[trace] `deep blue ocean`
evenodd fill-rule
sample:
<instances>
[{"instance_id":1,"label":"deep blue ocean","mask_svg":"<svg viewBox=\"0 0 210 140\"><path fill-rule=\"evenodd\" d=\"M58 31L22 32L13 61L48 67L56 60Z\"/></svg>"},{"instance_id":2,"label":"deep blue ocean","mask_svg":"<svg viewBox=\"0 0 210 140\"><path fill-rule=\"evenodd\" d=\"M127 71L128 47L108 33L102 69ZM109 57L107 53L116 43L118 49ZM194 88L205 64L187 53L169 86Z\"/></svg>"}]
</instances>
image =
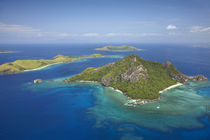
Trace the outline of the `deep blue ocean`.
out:
<instances>
[{"instance_id":1,"label":"deep blue ocean","mask_svg":"<svg viewBox=\"0 0 210 140\"><path fill-rule=\"evenodd\" d=\"M45 44L25 45L0 45L0 50L12 50L16 53L0 53L0 64L14 61L18 59L50 59L59 54L70 56L80 56L89 55L95 53L99 53L111 56L110 57L89 59L79 62L54 65L41 70L26 72L18 74L0 75L0 140L67 140L88 139L92 140L141 139L148 140L157 139L178 140L176 139L191 140L210 140L210 114L208 108L210 112L210 87L209 83L197 86L194 84L193 86L200 98L207 100L206 107L206 113L200 112L204 110L202 107L194 121L200 123L197 128L195 124L189 125L179 125L171 124L169 129L158 129L147 124L135 123L132 119L138 119L138 115L128 118L132 120L119 119L117 117L116 120L104 117L100 124L98 122L102 117L107 115L100 109L96 112L96 106L99 106L99 99L103 99L104 106L110 106L118 108L117 99L107 95L100 85L86 84L81 84L69 85L62 82L65 78L79 73L88 67L98 67L119 60L123 57L133 53L145 59L162 62L170 61L183 73L187 75L194 75L203 74L210 79L210 48L197 48L189 45L157 44L129 44L141 49L143 51L125 52L116 52L94 51L94 48L102 47L106 44L75 44L71 45L65 44ZM45 80L42 84L34 85L29 83L38 78ZM118 112L107 109L106 112L112 112L108 115L126 115L118 113L126 110L122 110ZM129 114L129 111L140 111L142 110L127 109L126 112ZM186 121L191 117L187 114L185 117ZM159 118L154 117L153 120L159 120ZM167 121L163 121L162 124L167 124ZM176 123L176 119L171 120ZM177 118L181 116L177 114Z\"/></svg>"}]
</instances>

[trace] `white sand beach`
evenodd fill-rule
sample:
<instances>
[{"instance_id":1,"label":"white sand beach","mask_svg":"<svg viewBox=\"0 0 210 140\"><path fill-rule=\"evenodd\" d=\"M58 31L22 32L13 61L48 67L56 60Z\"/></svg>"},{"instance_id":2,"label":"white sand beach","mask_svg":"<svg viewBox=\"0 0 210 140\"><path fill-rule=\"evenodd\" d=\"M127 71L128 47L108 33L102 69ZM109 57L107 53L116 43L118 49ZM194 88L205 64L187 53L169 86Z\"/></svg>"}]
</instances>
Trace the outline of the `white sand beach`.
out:
<instances>
[{"instance_id":1,"label":"white sand beach","mask_svg":"<svg viewBox=\"0 0 210 140\"><path fill-rule=\"evenodd\" d=\"M60 63L55 63L43 66L43 67L36 68L34 69L24 70L23 72L33 71L42 69L47 67L50 66L62 63L63 62L58 62Z\"/></svg>"},{"instance_id":2,"label":"white sand beach","mask_svg":"<svg viewBox=\"0 0 210 140\"><path fill-rule=\"evenodd\" d=\"M109 87L107 88L111 88L111 89L124 95L123 92L117 89L114 89L113 87Z\"/></svg>"},{"instance_id":3,"label":"white sand beach","mask_svg":"<svg viewBox=\"0 0 210 140\"><path fill-rule=\"evenodd\" d=\"M160 94L166 91L179 86L184 85L181 83L177 83L177 84L170 86L169 87L164 89L164 90L159 91L159 95Z\"/></svg>"},{"instance_id":4,"label":"white sand beach","mask_svg":"<svg viewBox=\"0 0 210 140\"><path fill-rule=\"evenodd\" d=\"M137 105L148 103L152 103L157 101L160 100L160 96L158 99L150 100L152 101L147 100L135 99L129 99L129 102L124 104L124 105L129 106L134 106L135 107ZM181 83L177 83L177 84L170 86L169 87L164 89L164 90L159 91L159 95L160 94L166 91L179 86L184 85ZM156 108L159 109L159 107Z\"/></svg>"},{"instance_id":5,"label":"white sand beach","mask_svg":"<svg viewBox=\"0 0 210 140\"><path fill-rule=\"evenodd\" d=\"M124 104L126 106L131 106L136 107L136 105L138 105L142 104L155 102L159 100L160 100L160 96L158 99L151 100L151 101L139 99L132 99L127 96L121 91L112 87L107 87L109 88L124 95L125 96L126 96L129 102ZM177 83L177 84L170 86L169 87L164 89L164 90L159 91L159 94L171 89L179 86L184 85L181 83ZM95 81L86 81L82 80L77 82L84 82L84 83L86 82L89 83L87 82L92 83L99 83Z\"/></svg>"},{"instance_id":6,"label":"white sand beach","mask_svg":"<svg viewBox=\"0 0 210 140\"><path fill-rule=\"evenodd\" d=\"M77 82L86 83L99 83L96 81L87 81L81 80Z\"/></svg>"}]
</instances>

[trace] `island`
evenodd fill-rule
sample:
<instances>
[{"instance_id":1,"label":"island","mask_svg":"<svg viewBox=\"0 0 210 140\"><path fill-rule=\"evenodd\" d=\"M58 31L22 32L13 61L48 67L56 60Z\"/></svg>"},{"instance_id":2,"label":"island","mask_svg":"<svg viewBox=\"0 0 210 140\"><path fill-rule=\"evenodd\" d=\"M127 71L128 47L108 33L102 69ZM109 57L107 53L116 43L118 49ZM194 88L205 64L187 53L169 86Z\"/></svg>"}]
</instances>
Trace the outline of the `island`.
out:
<instances>
[{"instance_id":1,"label":"island","mask_svg":"<svg viewBox=\"0 0 210 140\"><path fill-rule=\"evenodd\" d=\"M44 82L40 79L36 79L32 82L35 84L38 84Z\"/></svg>"},{"instance_id":2,"label":"island","mask_svg":"<svg viewBox=\"0 0 210 140\"><path fill-rule=\"evenodd\" d=\"M108 45L109 46L105 46L102 48L97 48L94 50L101 51L136 51L141 50L133 46L124 45L120 46L116 46Z\"/></svg>"},{"instance_id":3,"label":"island","mask_svg":"<svg viewBox=\"0 0 210 140\"><path fill-rule=\"evenodd\" d=\"M81 73L69 78L63 80L67 83L88 81L89 82L97 82L104 86L113 88L118 91L123 93L131 102L127 103L127 105L143 104L148 102L152 102L156 101L160 99L160 93L166 90L179 85L186 83L188 80L201 81L207 80L207 78L202 75L188 77L176 69L176 68L172 63L168 61L163 64L159 62L145 60L140 57L136 55L131 54L131 55L125 57L121 60L97 68L95 67L90 67L86 69Z\"/></svg>"},{"instance_id":4,"label":"island","mask_svg":"<svg viewBox=\"0 0 210 140\"><path fill-rule=\"evenodd\" d=\"M0 53L14 53L14 51L4 50L0 50Z\"/></svg>"},{"instance_id":5,"label":"island","mask_svg":"<svg viewBox=\"0 0 210 140\"><path fill-rule=\"evenodd\" d=\"M79 59L93 58L100 57L105 57L105 55L99 54L91 54L93 55L83 56L68 56L58 55L53 58L54 59L48 60L43 59L37 60L17 60L13 62L7 63L3 63L5 64L0 65L0 74L10 74L24 72L28 71L37 70L44 68L48 66L57 64L64 63L74 62Z\"/></svg>"}]
</instances>

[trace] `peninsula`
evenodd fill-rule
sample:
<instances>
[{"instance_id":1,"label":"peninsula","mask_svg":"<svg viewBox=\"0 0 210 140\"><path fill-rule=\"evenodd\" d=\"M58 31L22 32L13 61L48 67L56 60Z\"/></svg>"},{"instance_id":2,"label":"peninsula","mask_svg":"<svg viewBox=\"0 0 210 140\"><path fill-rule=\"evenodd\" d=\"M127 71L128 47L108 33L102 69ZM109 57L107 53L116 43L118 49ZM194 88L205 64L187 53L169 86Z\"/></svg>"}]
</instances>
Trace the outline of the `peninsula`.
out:
<instances>
[{"instance_id":1,"label":"peninsula","mask_svg":"<svg viewBox=\"0 0 210 140\"><path fill-rule=\"evenodd\" d=\"M51 65L62 63L67 63L76 61L78 59L94 58L99 57L105 57L105 55L99 54L91 54L93 55L83 56L77 56L79 57L72 56L68 56L58 55L53 58L54 59L47 60L43 59L37 60L17 60L13 62L7 63L3 63L5 64L0 65L0 74L7 74L18 73L26 71L36 70L44 68Z\"/></svg>"},{"instance_id":2,"label":"peninsula","mask_svg":"<svg viewBox=\"0 0 210 140\"><path fill-rule=\"evenodd\" d=\"M141 104L147 102L152 102L160 99L160 93L164 91L164 89L175 87L172 85L180 85L180 83L186 83L188 80L203 81L208 79L202 75L195 76L193 77L189 77L178 71L174 65L168 61L162 64L163 63L158 62L145 60L136 55L132 54L123 58L124 59L106 65L101 67L96 68L94 67L90 67L85 70L81 73L65 80L67 83L71 82L90 81L94 81L99 83L104 86L113 88L122 92L126 96L133 101L131 104Z\"/></svg>"},{"instance_id":3,"label":"peninsula","mask_svg":"<svg viewBox=\"0 0 210 140\"><path fill-rule=\"evenodd\" d=\"M105 46L102 48L97 48L94 50L103 51L136 51L141 50L133 46L121 45L123 46L117 46L107 45L109 46Z\"/></svg>"},{"instance_id":4,"label":"peninsula","mask_svg":"<svg viewBox=\"0 0 210 140\"><path fill-rule=\"evenodd\" d=\"M14 51L4 50L0 50L0 53L14 53Z\"/></svg>"}]
</instances>

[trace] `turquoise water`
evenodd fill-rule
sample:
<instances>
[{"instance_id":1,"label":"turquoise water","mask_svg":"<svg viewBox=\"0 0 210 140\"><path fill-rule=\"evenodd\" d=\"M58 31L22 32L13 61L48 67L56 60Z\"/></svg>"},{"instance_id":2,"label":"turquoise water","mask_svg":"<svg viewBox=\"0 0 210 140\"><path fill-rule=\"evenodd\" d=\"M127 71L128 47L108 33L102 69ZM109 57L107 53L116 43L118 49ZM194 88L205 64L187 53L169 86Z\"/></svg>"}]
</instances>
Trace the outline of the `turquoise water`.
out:
<instances>
[{"instance_id":1,"label":"turquoise water","mask_svg":"<svg viewBox=\"0 0 210 140\"><path fill-rule=\"evenodd\" d=\"M122 94L109 88L103 87L95 83L81 83L67 84L63 82L64 79L79 73L88 67L98 67L116 61L131 53L129 52L102 52L109 57L88 59L72 63L54 65L41 70L21 73L22 74L2 75L0 77L0 139L5 140L33 140L60 139L64 140L75 139L106 139L123 139L142 139L146 140L161 139L206 140L210 139L209 135L210 131L210 122L208 109L210 104L210 81L200 82L190 82L186 84L167 91L161 94L161 101L155 102L133 107L123 106L128 101ZM204 49L192 48L188 46L152 45L136 45L135 46L145 51L131 52L149 60L154 60L162 62L169 60L185 74L190 75L203 74L210 78L210 64L208 63L210 59L210 49ZM0 55L0 63L9 62L18 59L39 59L44 58L49 59L58 54L77 56L81 55L88 55L97 52L92 49L104 46L100 45L91 45L84 47L84 45L60 45L56 46L44 45L40 45L18 46L20 45L8 46L12 50L18 50L19 53ZM40 77L44 82L40 84L32 84L32 81ZM0 45L0 49L9 49L4 46Z\"/></svg>"},{"instance_id":2,"label":"turquoise water","mask_svg":"<svg viewBox=\"0 0 210 140\"><path fill-rule=\"evenodd\" d=\"M203 96L208 97L210 98L210 94L209 90L210 92L210 87L204 87L200 89L199 88L198 93Z\"/></svg>"},{"instance_id":3,"label":"turquoise water","mask_svg":"<svg viewBox=\"0 0 210 140\"><path fill-rule=\"evenodd\" d=\"M96 105L89 109L89 113L95 115L97 119L97 126L107 120L112 121L118 123L124 122L137 124L144 127L158 130L163 131L170 131L174 128L185 128L189 129L196 128L201 128L205 126L196 119L206 114L206 105L210 102L210 98L206 98L198 94L197 91L198 88L202 88L204 86L210 86L210 82L191 82L186 85L180 86L165 92L161 96L161 100L157 102L144 104L134 107L122 106L126 101L125 97L124 97L118 93L107 88L101 88L101 92L95 93L96 99Z\"/></svg>"},{"instance_id":4,"label":"turquoise water","mask_svg":"<svg viewBox=\"0 0 210 140\"><path fill-rule=\"evenodd\" d=\"M203 96L198 93L198 89L202 89L204 87L210 87L210 81L200 82L190 82L186 84L167 91L161 94L161 100L157 102L144 104L145 105L139 105L135 107L123 105L128 101L126 97L110 88L103 87L96 83L83 83L65 84L62 80L66 78L58 78L60 79L50 80L46 81L41 84L36 85L28 83L24 85L25 89L35 92L46 94L46 90L51 89L51 92L48 91L47 94L51 95L61 90L64 90L84 87L91 91L91 93L84 95L82 92L82 97L80 91L76 98L82 98L74 101L75 106L78 106L86 108L86 115L85 119L90 120L95 120L92 127L95 129L110 129L110 124L114 125L112 129L117 133L121 134L120 137L122 139L143 139L143 136L138 134L145 133L144 131L148 131L145 136L146 137L150 138L147 133L158 135L155 133L159 132L167 134L173 133L176 129L180 130L184 129L189 131L189 132L205 128L205 124L200 120L198 118L206 115L206 105L210 103L210 99ZM93 103L88 105L87 104L87 97L84 96L93 96L94 100L89 100L88 103ZM203 137L205 138L209 136L204 133ZM73 91L72 93L77 93L77 91ZM177 136L173 139L180 138ZM186 138L190 137L186 134ZM197 136L195 139L199 138Z\"/></svg>"}]
</instances>

